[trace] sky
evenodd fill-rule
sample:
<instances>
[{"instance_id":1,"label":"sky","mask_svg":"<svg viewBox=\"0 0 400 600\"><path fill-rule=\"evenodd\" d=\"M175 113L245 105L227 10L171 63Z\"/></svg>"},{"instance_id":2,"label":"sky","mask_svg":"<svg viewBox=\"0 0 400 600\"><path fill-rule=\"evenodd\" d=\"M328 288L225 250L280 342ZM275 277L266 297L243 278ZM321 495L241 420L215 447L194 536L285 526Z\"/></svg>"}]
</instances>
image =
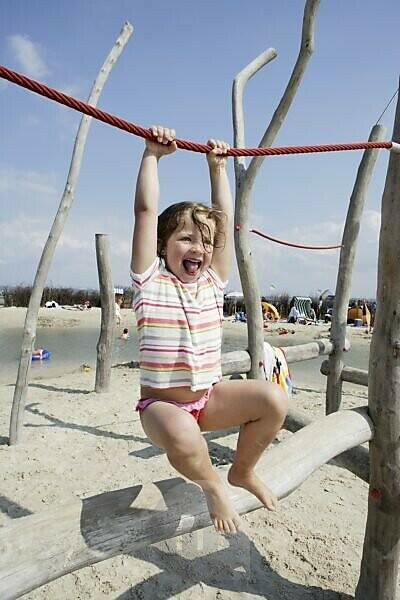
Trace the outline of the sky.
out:
<instances>
[{"instance_id":1,"label":"sky","mask_svg":"<svg viewBox=\"0 0 400 600\"><path fill-rule=\"evenodd\" d=\"M145 127L156 123L175 128L178 137L203 143L213 136L233 144L231 93L233 79L245 66L268 47L275 47L279 56L255 75L246 86L244 99L246 146L257 146L282 95L299 52L304 0L204 0L200 1L163 0L3 0L0 27L0 63L85 101L98 71L126 20L135 30L104 86L98 107ZM293 104L273 145L318 144L367 140L371 129L399 84L400 46L397 42L400 23L399 0L322 0L316 19L315 50ZM80 117L79 113L0 79L0 285L32 284L40 256L63 193ZM46 285L98 289L94 234L109 234L114 285L128 287L135 181L144 145L141 139L93 119L71 211L56 250ZM339 244L362 151L266 158L258 173L251 199L250 226L291 242L315 245ZM335 291L339 251L312 252L280 246L249 234L261 294L317 295L326 288ZM375 297L381 201L389 153L381 149L368 192L358 243L351 296ZM205 156L180 150L160 162L161 210L171 203L186 200L209 201L210 193ZM387 129L386 140L392 136L395 100L381 119ZM241 290L239 273L234 263L227 290ZM228 163L230 183L234 191L233 158Z\"/></svg>"}]
</instances>

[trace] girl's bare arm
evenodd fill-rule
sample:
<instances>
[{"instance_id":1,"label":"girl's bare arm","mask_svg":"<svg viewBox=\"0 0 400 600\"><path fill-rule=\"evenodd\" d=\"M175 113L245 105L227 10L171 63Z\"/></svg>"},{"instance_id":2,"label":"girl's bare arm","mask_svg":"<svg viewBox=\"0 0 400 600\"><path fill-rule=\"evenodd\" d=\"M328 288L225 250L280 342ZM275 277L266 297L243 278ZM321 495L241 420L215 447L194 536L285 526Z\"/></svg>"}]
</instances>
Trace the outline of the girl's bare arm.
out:
<instances>
[{"instance_id":1,"label":"girl's bare arm","mask_svg":"<svg viewBox=\"0 0 400 600\"><path fill-rule=\"evenodd\" d=\"M216 272L222 281L226 281L229 276L231 265L233 246L232 234L233 230L233 210L230 186L226 168L226 153L229 147L226 143L219 140L208 140L208 144L214 148L207 156L210 174L211 192L211 203L213 207L223 212L225 216L224 225L224 229L221 235L215 240L215 244L211 266Z\"/></svg>"},{"instance_id":2,"label":"girl's bare arm","mask_svg":"<svg viewBox=\"0 0 400 600\"><path fill-rule=\"evenodd\" d=\"M135 221L133 233L132 246L131 268L134 273L144 273L151 265L157 256L157 222L158 206L160 191L158 171L158 162L161 157L176 151L175 130L160 127L152 127L152 133L156 141L146 140L146 148L141 163L137 180L134 208Z\"/></svg>"}]
</instances>

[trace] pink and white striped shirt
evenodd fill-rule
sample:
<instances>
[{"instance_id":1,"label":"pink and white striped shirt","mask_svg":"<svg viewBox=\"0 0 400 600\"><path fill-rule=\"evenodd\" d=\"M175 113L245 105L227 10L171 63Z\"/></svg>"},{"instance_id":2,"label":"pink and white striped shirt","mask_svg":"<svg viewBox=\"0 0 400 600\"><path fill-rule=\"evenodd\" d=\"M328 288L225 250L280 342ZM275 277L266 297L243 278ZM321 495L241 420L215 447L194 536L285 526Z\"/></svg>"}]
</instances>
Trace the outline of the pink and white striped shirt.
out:
<instances>
[{"instance_id":1,"label":"pink and white striped shirt","mask_svg":"<svg viewBox=\"0 0 400 600\"><path fill-rule=\"evenodd\" d=\"M157 388L188 387L193 391L209 388L213 384L221 379L221 349L222 333L223 293L225 285L211 268L204 272L195 283L183 283L167 269L163 261L158 257L145 273L139 274L131 273L134 293L133 304L136 315L140 355L140 385Z\"/></svg>"}]
</instances>

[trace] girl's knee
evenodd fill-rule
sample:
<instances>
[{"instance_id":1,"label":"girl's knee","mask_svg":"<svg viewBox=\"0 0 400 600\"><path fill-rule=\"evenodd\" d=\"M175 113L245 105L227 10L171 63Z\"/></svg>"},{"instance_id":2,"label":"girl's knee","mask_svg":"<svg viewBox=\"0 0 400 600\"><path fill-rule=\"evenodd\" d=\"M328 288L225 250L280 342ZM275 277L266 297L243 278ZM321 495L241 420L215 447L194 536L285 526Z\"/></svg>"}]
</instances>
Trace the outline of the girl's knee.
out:
<instances>
[{"instance_id":1,"label":"girl's knee","mask_svg":"<svg viewBox=\"0 0 400 600\"><path fill-rule=\"evenodd\" d=\"M196 423L196 430L195 428L187 430L177 430L171 435L169 437L166 443L166 451L169 456L178 456L182 458L189 458L195 456L204 451L206 443L200 432Z\"/></svg>"},{"instance_id":2,"label":"girl's knee","mask_svg":"<svg viewBox=\"0 0 400 600\"><path fill-rule=\"evenodd\" d=\"M270 418L273 417L282 424L285 419L289 408L289 399L287 394L277 383L265 382L263 398L264 400L264 405Z\"/></svg>"}]
</instances>

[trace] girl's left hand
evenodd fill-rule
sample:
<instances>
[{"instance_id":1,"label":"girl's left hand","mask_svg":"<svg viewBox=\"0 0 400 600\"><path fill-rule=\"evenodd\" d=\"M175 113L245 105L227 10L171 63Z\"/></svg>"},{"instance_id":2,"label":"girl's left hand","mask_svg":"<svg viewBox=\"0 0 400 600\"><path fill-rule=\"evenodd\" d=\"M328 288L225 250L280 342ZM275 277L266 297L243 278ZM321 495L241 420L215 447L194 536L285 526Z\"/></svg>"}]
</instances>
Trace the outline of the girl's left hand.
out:
<instances>
[{"instance_id":1,"label":"girl's left hand","mask_svg":"<svg viewBox=\"0 0 400 600\"><path fill-rule=\"evenodd\" d=\"M207 160L210 168L214 167L218 167L225 166L227 156L226 154L230 147L227 143L221 140L209 139L206 144L213 148L207 155Z\"/></svg>"}]
</instances>

